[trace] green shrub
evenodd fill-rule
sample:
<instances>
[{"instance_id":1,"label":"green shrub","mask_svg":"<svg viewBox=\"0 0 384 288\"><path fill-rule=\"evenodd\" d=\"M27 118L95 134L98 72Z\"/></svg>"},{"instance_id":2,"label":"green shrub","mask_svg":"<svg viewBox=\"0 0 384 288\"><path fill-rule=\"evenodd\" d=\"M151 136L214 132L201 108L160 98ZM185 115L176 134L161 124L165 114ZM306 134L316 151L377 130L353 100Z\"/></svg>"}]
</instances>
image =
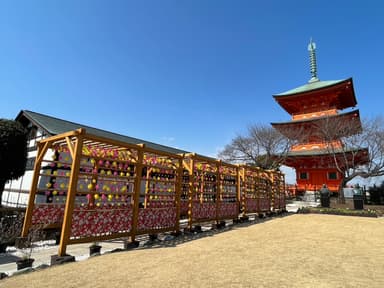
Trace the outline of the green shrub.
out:
<instances>
[{"instance_id":1,"label":"green shrub","mask_svg":"<svg viewBox=\"0 0 384 288\"><path fill-rule=\"evenodd\" d=\"M303 207L299 209L298 209L297 213L304 214L312 213L315 214L324 214L337 215L350 216L371 217L377 217L379 216L377 212L377 211L369 209L365 210L356 210L345 208L327 208L307 207Z\"/></svg>"}]
</instances>

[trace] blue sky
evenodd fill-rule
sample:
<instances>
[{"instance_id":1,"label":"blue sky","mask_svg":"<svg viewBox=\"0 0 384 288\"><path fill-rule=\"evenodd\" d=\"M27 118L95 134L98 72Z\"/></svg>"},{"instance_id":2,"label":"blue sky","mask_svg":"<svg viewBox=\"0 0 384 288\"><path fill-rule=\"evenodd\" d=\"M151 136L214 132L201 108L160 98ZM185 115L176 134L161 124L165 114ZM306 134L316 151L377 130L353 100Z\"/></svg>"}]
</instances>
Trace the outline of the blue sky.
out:
<instances>
[{"instance_id":1,"label":"blue sky","mask_svg":"<svg viewBox=\"0 0 384 288\"><path fill-rule=\"evenodd\" d=\"M362 118L381 114L384 102L381 85L384 81L383 66L384 36L384 1L311 1L177 0L98 1L94 0L32 1L2 0L0 6L0 118L14 119L21 109L25 109L206 155L214 156L239 133L243 133L250 124L286 121L291 118L274 100L272 96L304 84L310 79L307 45L311 36L317 44L318 77L322 80L335 80L353 77L356 95Z\"/></svg>"}]
</instances>

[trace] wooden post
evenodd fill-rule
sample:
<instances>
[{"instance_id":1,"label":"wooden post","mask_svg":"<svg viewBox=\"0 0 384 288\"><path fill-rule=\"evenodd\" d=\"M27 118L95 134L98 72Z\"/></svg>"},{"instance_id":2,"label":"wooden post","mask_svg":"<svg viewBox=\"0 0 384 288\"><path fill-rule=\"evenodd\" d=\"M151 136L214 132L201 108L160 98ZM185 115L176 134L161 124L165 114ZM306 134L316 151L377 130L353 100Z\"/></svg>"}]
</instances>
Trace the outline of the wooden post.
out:
<instances>
[{"instance_id":1,"label":"wooden post","mask_svg":"<svg viewBox=\"0 0 384 288\"><path fill-rule=\"evenodd\" d=\"M175 184L175 194L176 214L176 225L175 229L177 233L180 231L180 224L181 196L182 183L183 171L183 163L182 158L179 158L178 165L178 167L176 171L176 178L177 182Z\"/></svg>"},{"instance_id":2,"label":"wooden post","mask_svg":"<svg viewBox=\"0 0 384 288\"><path fill-rule=\"evenodd\" d=\"M151 181L153 179L150 179L150 172L153 170L152 166L151 168L148 167L146 171L145 187L144 198L144 208L147 208L148 202L148 197L151 197L151 195L149 195ZM154 202L155 204L155 201Z\"/></svg>"},{"instance_id":3,"label":"wooden post","mask_svg":"<svg viewBox=\"0 0 384 288\"><path fill-rule=\"evenodd\" d=\"M203 204L204 202L204 196L206 189L206 183L208 180L205 176L205 175L202 169L200 175L198 175L197 180L198 178L200 183L199 196L198 194L199 198L200 204Z\"/></svg>"},{"instance_id":4,"label":"wooden post","mask_svg":"<svg viewBox=\"0 0 384 288\"><path fill-rule=\"evenodd\" d=\"M38 182L40 174L41 167L41 163L46 152L48 150L49 142L45 142L44 145L40 142L38 144L38 149L37 154L34 165L34 172L31 187L30 193L28 201L28 205L26 210L26 214L25 214L23 227L21 236L25 238L28 234L29 229L31 225L35 199L37 190Z\"/></svg>"},{"instance_id":5,"label":"wooden post","mask_svg":"<svg viewBox=\"0 0 384 288\"><path fill-rule=\"evenodd\" d=\"M281 208L285 211L286 209L286 191L285 186L286 188L285 181L285 176L284 174L280 172L281 178L282 183L280 185L282 193L282 201L280 201L280 207ZM283 204L283 207L281 207L282 206Z\"/></svg>"},{"instance_id":6,"label":"wooden post","mask_svg":"<svg viewBox=\"0 0 384 288\"><path fill-rule=\"evenodd\" d=\"M243 190L242 192L242 182L244 186L245 179L244 174L244 168L241 168L238 164L237 166L237 200L239 204L239 210L242 211L242 214L246 214L246 208L245 201L243 201L243 197L245 197L244 192Z\"/></svg>"},{"instance_id":7,"label":"wooden post","mask_svg":"<svg viewBox=\"0 0 384 288\"><path fill-rule=\"evenodd\" d=\"M271 203L271 205L270 210L274 211L276 202L276 193L277 193L275 176L272 170L269 170L271 182L271 195L272 195L270 203Z\"/></svg>"},{"instance_id":8,"label":"wooden post","mask_svg":"<svg viewBox=\"0 0 384 288\"><path fill-rule=\"evenodd\" d=\"M267 172L267 177L268 183L267 181L269 188L269 194L270 198L269 199L269 203L270 207L269 208L269 213L271 210L272 207L273 209L273 200L274 202L273 197L274 197L273 195L274 191L272 190L274 190L273 185L273 174L272 176L270 170L265 171Z\"/></svg>"},{"instance_id":9,"label":"wooden post","mask_svg":"<svg viewBox=\"0 0 384 288\"><path fill-rule=\"evenodd\" d=\"M258 213L261 212L261 194L265 194L266 193L261 193L262 189L265 189L264 185L266 185L265 181L262 178L261 170L259 168L256 173L256 177L254 177L254 173L252 176L254 185L254 192L256 196L257 202L257 211Z\"/></svg>"},{"instance_id":10,"label":"wooden post","mask_svg":"<svg viewBox=\"0 0 384 288\"><path fill-rule=\"evenodd\" d=\"M220 178L221 174L220 171L221 165L221 161L220 161L216 163L216 223L218 224L219 222L220 210L222 199L222 193L221 195L222 189L222 182Z\"/></svg>"},{"instance_id":11,"label":"wooden post","mask_svg":"<svg viewBox=\"0 0 384 288\"><path fill-rule=\"evenodd\" d=\"M72 157L72 164L69 182L69 188L67 194L66 207L65 205L64 217L58 254L60 257L65 256L66 252L66 246L68 245L70 238L72 219L73 213L76 197L77 184L80 165L80 161L82 154L83 138L85 133L85 129L80 129L76 137L76 141Z\"/></svg>"},{"instance_id":12,"label":"wooden post","mask_svg":"<svg viewBox=\"0 0 384 288\"><path fill-rule=\"evenodd\" d=\"M132 230L131 241L134 242L138 227L139 207L140 196L141 188L141 177L143 165L143 157L145 145L143 144L139 144L138 147L138 157L136 165L136 177L134 181L134 191L133 200L134 198L133 209Z\"/></svg>"},{"instance_id":13,"label":"wooden post","mask_svg":"<svg viewBox=\"0 0 384 288\"><path fill-rule=\"evenodd\" d=\"M187 167L187 169L189 172L189 183L188 202L188 221L189 229L192 230L193 214L193 205L194 189L194 183L195 179L194 172L195 168L194 167L194 160L191 156L190 160L190 164L189 169Z\"/></svg>"}]
</instances>

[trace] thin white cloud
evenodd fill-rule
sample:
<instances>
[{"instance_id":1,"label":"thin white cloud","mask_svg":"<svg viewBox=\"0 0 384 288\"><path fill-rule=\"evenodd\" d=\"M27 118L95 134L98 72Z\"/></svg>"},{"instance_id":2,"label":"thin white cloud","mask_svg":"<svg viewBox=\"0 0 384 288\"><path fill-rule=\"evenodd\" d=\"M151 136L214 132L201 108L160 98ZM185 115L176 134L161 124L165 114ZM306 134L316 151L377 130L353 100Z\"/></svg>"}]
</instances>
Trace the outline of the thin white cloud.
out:
<instances>
[{"instance_id":1,"label":"thin white cloud","mask_svg":"<svg viewBox=\"0 0 384 288\"><path fill-rule=\"evenodd\" d=\"M163 136L161 139L161 141L167 143L174 142L175 140L175 138L171 136L172 137L167 136Z\"/></svg>"}]
</instances>

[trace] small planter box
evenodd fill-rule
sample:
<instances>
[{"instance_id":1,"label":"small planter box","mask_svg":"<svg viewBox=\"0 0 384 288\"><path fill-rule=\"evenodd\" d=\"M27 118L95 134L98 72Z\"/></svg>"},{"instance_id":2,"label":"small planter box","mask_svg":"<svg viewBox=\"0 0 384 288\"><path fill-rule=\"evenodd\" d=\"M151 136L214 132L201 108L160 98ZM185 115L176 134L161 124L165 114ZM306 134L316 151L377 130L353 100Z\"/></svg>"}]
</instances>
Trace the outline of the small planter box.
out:
<instances>
[{"instance_id":1,"label":"small planter box","mask_svg":"<svg viewBox=\"0 0 384 288\"><path fill-rule=\"evenodd\" d=\"M100 255L101 250L102 246L98 245L91 245L89 248L89 252L90 256L93 256Z\"/></svg>"},{"instance_id":2,"label":"small planter box","mask_svg":"<svg viewBox=\"0 0 384 288\"><path fill-rule=\"evenodd\" d=\"M17 269L18 270L20 270L25 268L32 267L32 265L34 261L34 259L30 258L26 258L28 259L23 259L16 261Z\"/></svg>"}]
</instances>

